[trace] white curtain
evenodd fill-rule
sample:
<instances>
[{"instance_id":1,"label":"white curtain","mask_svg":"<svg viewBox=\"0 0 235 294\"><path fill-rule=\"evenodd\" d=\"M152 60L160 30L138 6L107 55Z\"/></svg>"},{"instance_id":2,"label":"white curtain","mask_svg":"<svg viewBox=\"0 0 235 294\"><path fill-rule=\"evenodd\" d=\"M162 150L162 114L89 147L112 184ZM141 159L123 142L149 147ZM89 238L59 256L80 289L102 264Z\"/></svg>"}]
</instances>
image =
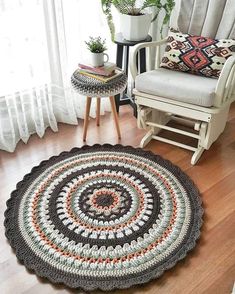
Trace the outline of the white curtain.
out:
<instances>
[{"instance_id":1,"label":"white curtain","mask_svg":"<svg viewBox=\"0 0 235 294\"><path fill-rule=\"evenodd\" d=\"M31 134L36 133L42 138L47 127L51 127L52 131L57 131L57 121L72 124L77 124L77 117L83 117L85 98L80 96L71 89L70 77L79 62L87 60L87 52L84 42L90 36L101 36L106 38L111 60L115 60L115 46L111 43L109 33L99 0L4 0L0 0L0 129L0 149L13 152L18 141L23 140L26 144ZM94 106L90 115L95 116ZM103 113L107 104L103 102Z\"/></svg>"}]
</instances>

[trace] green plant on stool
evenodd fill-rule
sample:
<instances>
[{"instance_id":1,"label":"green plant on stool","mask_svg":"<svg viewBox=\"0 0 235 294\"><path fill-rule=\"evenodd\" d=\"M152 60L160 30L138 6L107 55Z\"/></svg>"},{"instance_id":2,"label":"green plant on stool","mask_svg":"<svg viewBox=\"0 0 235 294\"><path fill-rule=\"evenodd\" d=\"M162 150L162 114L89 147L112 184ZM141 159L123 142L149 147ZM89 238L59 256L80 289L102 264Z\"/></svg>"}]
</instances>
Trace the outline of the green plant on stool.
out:
<instances>
[{"instance_id":1,"label":"green plant on stool","mask_svg":"<svg viewBox=\"0 0 235 294\"><path fill-rule=\"evenodd\" d=\"M92 52L93 53L102 53L107 50L106 44L106 40L101 38L100 36L98 37L91 37L90 35L89 40L90 41L85 41L85 43L87 46L88 50Z\"/></svg>"},{"instance_id":2,"label":"green plant on stool","mask_svg":"<svg viewBox=\"0 0 235 294\"><path fill-rule=\"evenodd\" d=\"M88 49L91 53L90 54L90 62L92 66L96 67L103 66L105 62L107 62L109 58L107 54L103 52L107 50L106 44L106 40L101 38L100 36L98 37L91 37L90 35L89 40L90 41L85 41L85 45L86 44ZM106 56L106 61L105 61L104 60L104 56Z\"/></svg>"},{"instance_id":3,"label":"green plant on stool","mask_svg":"<svg viewBox=\"0 0 235 294\"><path fill-rule=\"evenodd\" d=\"M115 34L115 26L113 22L112 9L112 5L119 11L121 19L121 31L125 39L132 41L140 41L146 38L150 27L150 23L157 19L160 11L164 9L165 15L162 24L161 29L161 33L162 31L163 25L167 24L170 18L171 13L175 5L175 0L144 0L139 4L140 1L136 0L101 0L102 7L103 11L106 16L109 27L111 34L112 40L114 40ZM151 14L146 13L146 8L155 8L153 18Z\"/></svg>"}]
</instances>

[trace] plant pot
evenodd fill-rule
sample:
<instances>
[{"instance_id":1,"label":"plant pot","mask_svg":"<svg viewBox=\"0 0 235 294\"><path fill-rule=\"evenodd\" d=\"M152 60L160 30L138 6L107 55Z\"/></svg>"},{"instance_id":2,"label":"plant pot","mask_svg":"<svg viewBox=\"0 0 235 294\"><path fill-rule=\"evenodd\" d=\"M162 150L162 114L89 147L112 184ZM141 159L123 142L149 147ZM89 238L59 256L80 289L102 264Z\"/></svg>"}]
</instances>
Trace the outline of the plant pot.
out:
<instances>
[{"instance_id":1,"label":"plant pot","mask_svg":"<svg viewBox=\"0 0 235 294\"><path fill-rule=\"evenodd\" d=\"M123 34L124 39L128 40L129 41L140 41L146 39L147 36L150 28L151 20L151 16L150 14L146 14L135 16L123 14L120 14L121 33Z\"/></svg>"},{"instance_id":2,"label":"plant pot","mask_svg":"<svg viewBox=\"0 0 235 294\"><path fill-rule=\"evenodd\" d=\"M90 56L90 63L92 66L97 67L104 66L104 63L108 62L109 58L108 54L104 53L92 53L91 51ZM106 60L104 60L104 57L106 57Z\"/></svg>"}]
</instances>

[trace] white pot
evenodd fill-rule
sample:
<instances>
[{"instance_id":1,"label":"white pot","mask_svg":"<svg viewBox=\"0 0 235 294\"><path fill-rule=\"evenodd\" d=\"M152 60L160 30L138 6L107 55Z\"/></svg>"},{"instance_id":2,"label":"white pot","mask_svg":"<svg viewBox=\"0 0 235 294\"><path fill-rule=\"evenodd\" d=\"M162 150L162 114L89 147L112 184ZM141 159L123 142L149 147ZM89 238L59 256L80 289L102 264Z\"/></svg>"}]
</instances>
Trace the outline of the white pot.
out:
<instances>
[{"instance_id":1,"label":"white pot","mask_svg":"<svg viewBox=\"0 0 235 294\"><path fill-rule=\"evenodd\" d=\"M151 22L151 18L152 18L150 14L145 14L137 16L128 15L124 14L120 14L120 20L121 32L123 35L124 39L131 41L140 41L146 39L147 36L149 31Z\"/></svg>"},{"instance_id":2,"label":"white pot","mask_svg":"<svg viewBox=\"0 0 235 294\"><path fill-rule=\"evenodd\" d=\"M104 53L92 53L91 51L90 56L90 64L95 67L105 66L104 65L104 63L108 62L109 58L108 54ZM104 60L104 56L106 56L106 60Z\"/></svg>"}]
</instances>

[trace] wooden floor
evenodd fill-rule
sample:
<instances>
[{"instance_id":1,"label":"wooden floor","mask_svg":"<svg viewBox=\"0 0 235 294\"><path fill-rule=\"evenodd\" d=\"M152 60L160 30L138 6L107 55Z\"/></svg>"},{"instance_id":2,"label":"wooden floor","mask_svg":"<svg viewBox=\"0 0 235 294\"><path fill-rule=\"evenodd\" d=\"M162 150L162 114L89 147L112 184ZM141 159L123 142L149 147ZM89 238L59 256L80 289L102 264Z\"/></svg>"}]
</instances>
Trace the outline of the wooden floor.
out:
<instances>
[{"instance_id":1,"label":"wooden floor","mask_svg":"<svg viewBox=\"0 0 235 294\"><path fill-rule=\"evenodd\" d=\"M119 294L178 294L196 293L219 294L231 293L235 277L235 139L235 103L231 109L226 129L224 133L209 151L205 152L197 166L190 166L191 152L173 146L158 142L151 142L146 148L170 160L186 172L194 181L200 190L205 210L204 224L202 230L201 238L195 249L185 260L178 263L176 267L165 273L162 277L143 286L136 287L126 290L113 292ZM36 135L32 136L26 146L21 141L17 147L16 151L12 154L0 150L0 294L12 294L25 293L29 294L78 293L85 293L68 289L62 286L55 286L27 271L24 266L19 264L4 235L3 216L5 209L5 203L18 181L36 165L42 161L65 150L69 150L73 147L83 145L82 138L82 120L78 126L60 125L58 134L48 129L43 139L39 139ZM97 129L95 125L95 120L91 120L87 137L87 144L102 143L108 142L113 144L117 143L115 127L109 113L101 118L101 124ZM136 121L129 106L123 106L120 111L120 121L122 133L122 139L120 143L127 145L137 146L145 132L136 128Z\"/></svg>"}]
</instances>

